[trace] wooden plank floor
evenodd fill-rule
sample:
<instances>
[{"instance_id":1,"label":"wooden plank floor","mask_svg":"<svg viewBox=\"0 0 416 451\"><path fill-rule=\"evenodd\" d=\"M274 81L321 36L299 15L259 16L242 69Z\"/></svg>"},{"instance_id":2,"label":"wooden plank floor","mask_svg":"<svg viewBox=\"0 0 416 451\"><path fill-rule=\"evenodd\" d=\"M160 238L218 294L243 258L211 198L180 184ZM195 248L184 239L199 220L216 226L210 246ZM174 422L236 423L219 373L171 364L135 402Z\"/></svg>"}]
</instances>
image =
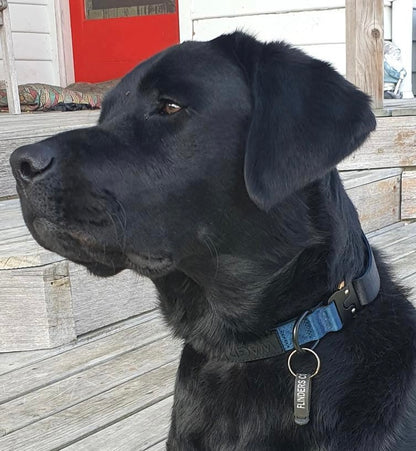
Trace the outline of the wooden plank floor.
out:
<instances>
[{"instance_id":1,"label":"wooden plank floor","mask_svg":"<svg viewBox=\"0 0 416 451\"><path fill-rule=\"evenodd\" d=\"M165 440L169 419L174 379L180 347L179 343L172 340L159 315L153 311L100 333L83 338L73 345L53 350L4 354L0 356L0 450L47 450L67 448L74 449L141 449L147 449ZM124 440L119 437L125 429L129 429ZM88 445L91 440L96 444Z\"/></svg>"},{"instance_id":2,"label":"wooden plank floor","mask_svg":"<svg viewBox=\"0 0 416 451\"><path fill-rule=\"evenodd\" d=\"M74 451L131 451L145 450L158 451L163 450L169 423L174 381L181 343L173 341L157 312L151 312L83 337L77 343L52 350L0 354L0 451L48 451L64 449ZM395 269L396 273L406 285L413 287L416 283L416 223L410 224L399 223L371 234L370 239L373 245L382 250Z\"/></svg>"}]
</instances>

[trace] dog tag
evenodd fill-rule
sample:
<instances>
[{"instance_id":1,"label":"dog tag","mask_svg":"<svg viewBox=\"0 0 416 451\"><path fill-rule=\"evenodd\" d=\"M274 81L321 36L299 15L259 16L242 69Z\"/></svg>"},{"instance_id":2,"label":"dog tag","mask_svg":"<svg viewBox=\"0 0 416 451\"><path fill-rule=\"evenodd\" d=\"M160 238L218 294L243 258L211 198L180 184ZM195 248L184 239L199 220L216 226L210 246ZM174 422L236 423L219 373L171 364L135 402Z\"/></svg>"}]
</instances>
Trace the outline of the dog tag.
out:
<instances>
[{"instance_id":1,"label":"dog tag","mask_svg":"<svg viewBox=\"0 0 416 451\"><path fill-rule=\"evenodd\" d=\"M299 425L305 425L309 423L310 408L311 396L311 374L303 373L297 373L295 376L294 399L294 415L295 423Z\"/></svg>"},{"instance_id":2,"label":"dog tag","mask_svg":"<svg viewBox=\"0 0 416 451\"><path fill-rule=\"evenodd\" d=\"M318 374L320 367L320 361L319 357L313 349L307 348L301 348L301 350L311 353L316 358L316 368L314 373L305 373L295 372L292 368L291 364L292 358L298 351L296 349L292 351L288 358L288 368L291 374L295 377L294 396L294 415L295 423L299 425L305 425L309 423L310 417L311 393L311 379Z\"/></svg>"}]
</instances>

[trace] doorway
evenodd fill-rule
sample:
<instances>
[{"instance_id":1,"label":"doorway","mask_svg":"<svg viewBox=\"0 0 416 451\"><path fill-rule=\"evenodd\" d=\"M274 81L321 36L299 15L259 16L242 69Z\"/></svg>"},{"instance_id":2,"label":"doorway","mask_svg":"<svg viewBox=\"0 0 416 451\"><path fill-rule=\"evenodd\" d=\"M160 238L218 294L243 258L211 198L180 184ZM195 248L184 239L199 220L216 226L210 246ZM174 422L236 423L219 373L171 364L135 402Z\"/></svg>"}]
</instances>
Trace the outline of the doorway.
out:
<instances>
[{"instance_id":1,"label":"doorway","mask_svg":"<svg viewBox=\"0 0 416 451\"><path fill-rule=\"evenodd\" d=\"M177 0L70 0L70 9L75 79L80 82L100 82L121 77L140 62L167 47L179 42L178 5Z\"/></svg>"}]
</instances>

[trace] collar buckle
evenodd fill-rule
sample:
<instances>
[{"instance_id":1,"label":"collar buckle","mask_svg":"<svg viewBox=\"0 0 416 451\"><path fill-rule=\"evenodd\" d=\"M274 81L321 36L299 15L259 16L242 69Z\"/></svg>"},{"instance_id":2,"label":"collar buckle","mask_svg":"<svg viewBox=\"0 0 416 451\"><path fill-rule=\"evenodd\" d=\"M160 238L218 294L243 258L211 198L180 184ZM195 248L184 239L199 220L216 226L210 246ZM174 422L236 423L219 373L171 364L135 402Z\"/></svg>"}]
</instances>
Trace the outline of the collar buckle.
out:
<instances>
[{"instance_id":1,"label":"collar buckle","mask_svg":"<svg viewBox=\"0 0 416 451\"><path fill-rule=\"evenodd\" d=\"M333 293L328 300L328 304L334 302L336 306L338 313L343 324L345 324L353 319L360 308L361 304L358 297L354 287L352 283L349 283L339 290Z\"/></svg>"}]
</instances>

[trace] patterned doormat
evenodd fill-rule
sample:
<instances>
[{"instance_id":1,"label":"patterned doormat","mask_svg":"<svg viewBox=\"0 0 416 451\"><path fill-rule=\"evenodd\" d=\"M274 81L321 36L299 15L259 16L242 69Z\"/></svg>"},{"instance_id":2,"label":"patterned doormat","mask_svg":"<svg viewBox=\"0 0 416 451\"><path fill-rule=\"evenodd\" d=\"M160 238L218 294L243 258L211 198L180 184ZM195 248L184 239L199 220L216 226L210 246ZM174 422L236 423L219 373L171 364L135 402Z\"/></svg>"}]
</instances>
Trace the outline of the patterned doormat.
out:
<instances>
[{"instance_id":1,"label":"patterned doormat","mask_svg":"<svg viewBox=\"0 0 416 451\"><path fill-rule=\"evenodd\" d=\"M35 111L70 111L86 109L99 109L105 94L117 84L119 79L109 81L100 83L75 83L70 85L65 88L45 84L37 83L19 85L19 93L21 108L22 112ZM7 112L7 95L5 83L0 80L0 112Z\"/></svg>"}]
</instances>

